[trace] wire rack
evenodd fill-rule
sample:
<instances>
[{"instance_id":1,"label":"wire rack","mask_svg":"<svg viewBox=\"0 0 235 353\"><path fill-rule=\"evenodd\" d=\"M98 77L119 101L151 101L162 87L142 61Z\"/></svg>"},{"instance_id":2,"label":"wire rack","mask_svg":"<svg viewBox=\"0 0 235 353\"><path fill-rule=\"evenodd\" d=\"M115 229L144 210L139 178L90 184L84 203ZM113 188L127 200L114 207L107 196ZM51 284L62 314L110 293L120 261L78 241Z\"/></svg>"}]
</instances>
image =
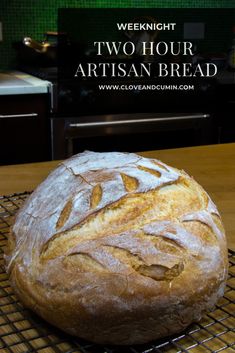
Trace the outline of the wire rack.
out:
<instances>
[{"instance_id":1,"label":"wire rack","mask_svg":"<svg viewBox=\"0 0 235 353\"><path fill-rule=\"evenodd\" d=\"M116 346L104 346L96 345L86 341L72 337L51 326L30 311L24 308L17 299L11 287L4 269L3 254L10 225L16 212L28 196L29 192L0 197L0 353L26 353L30 352L51 353L70 353L74 352L83 353L161 353L165 352L170 353L179 353L183 352L196 353L219 352L227 353L231 352L235 352L235 252L229 251L229 260L230 264L228 281L225 294L216 307L215 310L204 316L200 322L192 325L180 335L175 336L149 344L124 347Z\"/></svg>"}]
</instances>

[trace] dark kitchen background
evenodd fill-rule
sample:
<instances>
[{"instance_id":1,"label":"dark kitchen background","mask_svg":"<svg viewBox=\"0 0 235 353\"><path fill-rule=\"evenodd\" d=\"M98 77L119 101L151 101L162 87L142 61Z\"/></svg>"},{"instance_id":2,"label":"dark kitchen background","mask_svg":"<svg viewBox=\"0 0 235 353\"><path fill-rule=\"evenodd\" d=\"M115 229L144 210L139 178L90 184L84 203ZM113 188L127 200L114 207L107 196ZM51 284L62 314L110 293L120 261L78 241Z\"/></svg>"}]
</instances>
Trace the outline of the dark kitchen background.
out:
<instances>
[{"instance_id":1,"label":"dark kitchen background","mask_svg":"<svg viewBox=\"0 0 235 353\"><path fill-rule=\"evenodd\" d=\"M181 147L205 144L235 142L235 66L234 62L235 50L235 0L175 1L143 1L139 0L99 1L82 1L48 0L34 1L0 0L0 20L2 31L0 40L0 164L21 163L65 158L84 149L103 151L119 150L124 151L139 151ZM193 27L196 22L192 13L191 25L187 30L189 40L194 42L196 50L195 62L215 62L220 70L216 79L209 79L198 83L197 95L186 95L182 100L174 93L163 100L156 91L148 92L148 97L133 94L127 98L114 94L102 102L103 111L96 101L93 85L84 85L78 95L72 83L67 81L58 88L55 56L57 48L58 8L135 8L139 7L154 8L187 8L190 18L190 8L205 8L204 19L196 30ZM217 8L217 18L210 17L206 8ZM207 26L202 26L209 21L214 30L207 33ZM169 14L174 18L174 10L170 10ZM106 16L103 21L113 21ZM231 9L224 16L226 7ZM86 27L84 33L90 30ZM64 109L57 109L60 105Z\"/></svg>"}]
</instances>

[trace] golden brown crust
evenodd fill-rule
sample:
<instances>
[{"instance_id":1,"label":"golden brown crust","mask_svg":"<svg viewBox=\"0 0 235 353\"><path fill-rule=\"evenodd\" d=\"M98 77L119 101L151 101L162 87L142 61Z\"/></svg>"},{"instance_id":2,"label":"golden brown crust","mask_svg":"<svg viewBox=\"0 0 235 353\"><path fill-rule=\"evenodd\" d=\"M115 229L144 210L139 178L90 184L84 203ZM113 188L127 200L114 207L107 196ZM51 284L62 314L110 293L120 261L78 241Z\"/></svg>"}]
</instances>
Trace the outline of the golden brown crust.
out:
<instances>
[{"instance_id":1,"label":"golden brown crust","mask_svg":"<svg viewBox=\"0 0 235 353\"><path fill-rule=\"evenodd\" d=\"M185 173L165 165L161 161L147 159L134 154L84 152L62 163L35 191L29 198L16 218L5 259L12 284L23 303L53 324L72 334L100 343L123 344L142 343L180 331L193 321L199 320L203 313L211 308L223 294L227 273L227 253L225 235L218 211L204 190L191 178Z\"/></svg>"}]
</instances>

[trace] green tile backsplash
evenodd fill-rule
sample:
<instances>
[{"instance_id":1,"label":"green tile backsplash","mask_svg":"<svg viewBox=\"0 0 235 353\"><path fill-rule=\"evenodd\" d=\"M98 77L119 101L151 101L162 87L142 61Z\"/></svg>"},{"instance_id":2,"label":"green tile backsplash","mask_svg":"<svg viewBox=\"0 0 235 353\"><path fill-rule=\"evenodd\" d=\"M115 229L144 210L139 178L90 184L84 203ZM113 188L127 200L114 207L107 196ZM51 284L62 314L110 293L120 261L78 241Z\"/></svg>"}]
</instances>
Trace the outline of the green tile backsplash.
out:
<instances>
[{"instance_id":1,"label":"green tile backsplash","mask_svg":"<svg viewBox=\"0 0 235 353\"><path fill-rule=\"evenodd\" d=\"M235 7L235 0L144 0L119 0L115 1L107 0L49 0L0 0L0 20L3 25L3 42L0 42L0 69L14 68L16 64L15 55L15 51L12 47L12 42L18 41L22 40L23 37L28 35L38 40L42 40L44 31L52 31L57 29L57 9L60 7L85 7L89 8L110 7L157 7L198 8L226 8Z\"/></svg>"}]
</instances>

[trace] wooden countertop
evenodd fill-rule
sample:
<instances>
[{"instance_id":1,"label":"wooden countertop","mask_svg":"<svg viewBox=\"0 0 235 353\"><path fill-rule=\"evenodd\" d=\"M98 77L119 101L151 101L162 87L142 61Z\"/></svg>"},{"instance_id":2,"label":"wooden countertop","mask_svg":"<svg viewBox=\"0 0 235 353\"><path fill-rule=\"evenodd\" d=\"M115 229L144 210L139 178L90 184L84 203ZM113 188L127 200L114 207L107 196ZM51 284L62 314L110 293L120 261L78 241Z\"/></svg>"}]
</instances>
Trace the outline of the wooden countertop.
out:
<instances>
[{"instance_id":1,"label":"wooden countertop","mask_svg":"<svg viewBox=\"0 0 235 353\"><path fill-rule=\"evenodd\" d=\"M229 144L225 144L185 148L165 150L142 152L140 154L146 157L153 157L161 160L168 164L184 170L198 181L207 191L217 205L222 216L227 234L228 244L231 249L235 250L235 142ZM4 166L0 167L0 195L5 195L17 192L32 190L39 184L58 163L58 161L46 162L20 165Z\"/></svg>"}]
</instances>

